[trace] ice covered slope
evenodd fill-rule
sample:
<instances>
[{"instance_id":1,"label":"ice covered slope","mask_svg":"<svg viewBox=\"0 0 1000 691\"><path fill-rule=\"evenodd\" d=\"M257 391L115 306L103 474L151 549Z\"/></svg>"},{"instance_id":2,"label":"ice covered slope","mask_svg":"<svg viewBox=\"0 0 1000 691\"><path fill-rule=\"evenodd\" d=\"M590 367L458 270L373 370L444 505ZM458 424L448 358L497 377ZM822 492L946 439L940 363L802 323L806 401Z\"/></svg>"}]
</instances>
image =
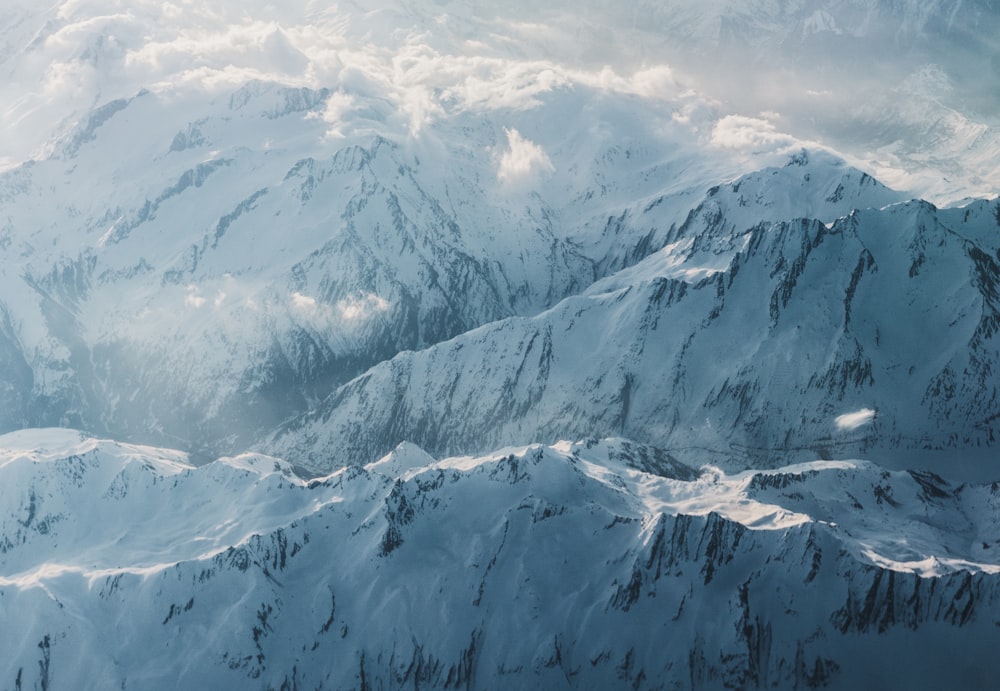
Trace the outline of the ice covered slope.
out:
<instances>
[{"instance_id":1,"label":"ice covered slope","mask_svg":"<svg viewBox=\"0 0 1000 691\"><path fill-rule=\"evenodd\" d=\"M3 687L61 689L87 682L113 688L372 688L417 685L427 688L566 687L701 688L818 687L883 682L915 688L977 685L1000 671L992 651L1000 602L1000 491L997 486L952 486L934 475L886 471L863 461L820 461L774 470L729 475L709 467L697 472L657 450L618 439L508 449L483 456L436 460L412 445L402 445L380 461L306 482L275 458L241 455L193 469L178 452L99 441L65 430L40 430L0 436L0 478L7 489L0 500L0 637L4 651L0 666Z\"/></svg>"},{"instance_id":2,"label":"ice covered slope","mask_svg":"<svg viewBox=\"0 0 1000 691\"><path fill-rule=\"evenodd\" d=\"M287 425L263 448L319 466L336 461L338 454L367 456L381 454L406 439L435 452L470 453L522 441L619 434L729 466L859 454L906 463L906 453L931 450L919 462L945 475L996 462L1000 349L997 292L1000 279L1000 209L997 202L978 202L960 209L940 209L919 201L854 212L837 219L748 224L727 221L772 173L765 173L712 191L665 248L536 317L503 320L418 353L404 353L338 389L317 411ZM872 185L857 177L851 187ZM983 458L962 467L978 451Z\"/></svg>"}]
</instances>

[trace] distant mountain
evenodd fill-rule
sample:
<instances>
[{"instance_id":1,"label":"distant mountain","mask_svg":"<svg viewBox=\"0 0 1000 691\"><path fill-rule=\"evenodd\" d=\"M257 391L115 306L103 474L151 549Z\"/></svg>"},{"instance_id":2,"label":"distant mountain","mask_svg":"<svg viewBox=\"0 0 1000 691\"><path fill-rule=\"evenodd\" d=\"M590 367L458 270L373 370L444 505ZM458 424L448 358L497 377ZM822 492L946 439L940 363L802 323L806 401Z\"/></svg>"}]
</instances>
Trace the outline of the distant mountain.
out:
<instances>
[{"instance_id":1,"label":"distant mountain","mask_svg":"<svg viewBox=\"0 0 1000 691\"><path fill-rule=\"evenodd\" d=\"M537 116L522 117L525 135L470 116L438 126L417 143L368 134L323 143L327 125L317 115L330 93L252 82L224 99L174 98L147 92L99 107L60 143L54 156L0 173L0 206L6 219L2 234L6 257L0 297L0 351L9 365L2 374L0 428L72 424L121 438L220 452L246 446L260 431L308 410L334 388L400 351L423 348L484 324L515 315L533 315L658 249L724 160L690 169L696 151L642 143L633 117L620 115L631 107L595 93L562 92L551 97L552 107L569 108L584 99L607 110L608 133L577 147L585 133L565 129L550 145L551 156L570 179L537 180L547 191L545 198L510 176L533 176L530 165L505 177L502 158L535 146L527 137L541 122ZM685 169L690 174L682 181L662 182Z\"/></svg>"}]
</instances>

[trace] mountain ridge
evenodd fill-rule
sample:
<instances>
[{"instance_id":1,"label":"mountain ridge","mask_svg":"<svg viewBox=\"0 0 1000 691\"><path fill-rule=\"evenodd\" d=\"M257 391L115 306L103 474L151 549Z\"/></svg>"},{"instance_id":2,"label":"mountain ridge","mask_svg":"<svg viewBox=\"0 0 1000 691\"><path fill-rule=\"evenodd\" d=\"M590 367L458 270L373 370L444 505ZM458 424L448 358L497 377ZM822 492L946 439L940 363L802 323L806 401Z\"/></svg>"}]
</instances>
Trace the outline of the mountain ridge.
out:
<instances>
[{"instance_id":1,"label":"mountain ridge","mask_svg":"<svg viewBox=\"0 0 1000 691\"><path fill-rule=\"evenodd\" d=\"M408 445L371 465L349 467L307 482L275 459L249 456L192 467L176 452L95 441L77 432L42 431L0 436L0 475L20 474L21 496L5 495L0 521L17 526L3 548L2 611L34 612L24 627L0 629L9 652L0 671L6 682L63 684L82 675L120 685L172 689L195 677L217 684L305 684L328 689L418 683L432 688L479 687L496 683L654 687L667 678L698 688L766 687L772 682L820 688L878 675L878 660L858 648L904 646L914 632L943 641L901 678L946 680L987 672L984 659L968 670L947 665L960 648L985 651L1000 594L1000 565L992 542L999 525L974 507L1000 502L997 484L951 486L935 476L886 471L866 462L830 461L730 475L708 466L699 472L621 438L505 449L484 457L437 460ZM718 610L726 625L706 627L698 612L718 597L730 607ZM132 523L123 538L105 509ZM331 550L340 556L338 569L322 568ZM501 633L514 625L522 634L514 645ZM192 533L197 539L164 539L164 526L177 535ZM111 628L124 625L130 636L110 636ZM149 525L160 540L143 541Z\"/></svg>"},{"instance_id":2,"label":"mountain ridge","mask_svg":"<svg viewBox=\"0 0 1000 691\"><path fill-rule=\"evenodd\" d=\"M322 407L289 424L260 447L274 453L304 458L319 449L322 458L379 455L406 438L435 452L464 453L515 442L519 435L552 443L562 435L624 434L665 449L719 449L698 459L732 468L789 454L787 462L809 455L939 449L938 459L924 458L928 468L947 476L952 459L971 447L992 448L995 393L990 362L995 362L995 286L998 263L996 202L976 202L962 209L941 210L919 201L857 211L827 223L817 220L730 223L711 191L707 202L687 217L694 241L685 243L683 225L674 244L533 318L516 318L483 327L424 351L402 354L338 389ZM879 411L869 426L852 433L837 432L834 417L869 407ZM785 423L777 423L785 406L799 411ZM915 341L912 330L932 325L931 331ZM457 396L462 415L450 412ZM508 343L501 353L493 344Z\"/></svg>"}]
</instances>

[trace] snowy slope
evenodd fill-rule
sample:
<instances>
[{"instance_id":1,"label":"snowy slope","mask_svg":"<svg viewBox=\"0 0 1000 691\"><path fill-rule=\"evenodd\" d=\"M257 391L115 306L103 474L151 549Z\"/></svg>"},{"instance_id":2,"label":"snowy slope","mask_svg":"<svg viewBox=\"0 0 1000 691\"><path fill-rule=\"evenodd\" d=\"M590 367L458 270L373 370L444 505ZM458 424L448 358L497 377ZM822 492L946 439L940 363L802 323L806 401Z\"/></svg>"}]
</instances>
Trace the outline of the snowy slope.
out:
<instances>
[{"instance_id":1,"label":"snowy slope","mask_svg":"<svg viewBox=\"0 0 1000 691\"><path fill-rule=\"evenodd\" d=\"M839 161L858 161L906 187L950 198L994 193L992 129L942 96L930 67L902 86L897 110L881 109L881 129L934 134L931 161L956 159L947 181L912 167L915 154L855 148L841 157L828 153L823 133L787 132L788 115L721 101L696 70L672 69L669 53L652 49L680 31L712 53L726 32L768 36L755 50L788 44L792 36L843 32L867 41L888 25L922 41L949 11L948 4L840 2L826 18L815 3L798 3L788 20L783 4L685 3L675 12L647 2L625 10L605 2L588 3L565 25L565 5L546 7L547 25L512 20L507 9L476 3L383 2L321 9L297 2L278 13L269 3L221 3L215 10L138 1L126 14L98 2L5 6L0 59L5 73L0 184L0 430L67 424L125 440L174 445L209 456L237 452L285 419L309 412L339 386L401 352L421 350L507 317L532 317L624 269L614 285L626 285L651 269L639 262L671 245L670 262L683 261L682 275L653 266L653 273L693 280L725 268L755 224L809 218L830 222L856 208L876 208L904 199ZM649 55L619 60L578 54L601 27ZM975 2L948 16L945 39L987 30L990 16ZM808 143L808 166L771 169ZM721 184L756 170L766 171L737 187ZM853 98L838 98L845 108L858 110ZM939 95L935 111L921 106Z\"/></svg>"},{"instance_id":2,"label":"snowy slope","mask_svg":"<svg viewBox=\"0 0 1000 691\"><path fill-rule=\"evenodd\" d=\"M0 516L7 537L0 555L0 608L4 651L0 672L5 687L67 688L79 680L119 688L257 687L372 688L417 685L427 687L665 688L839 687L883 681L915 688L978 684L998 672L991 649L1000 589L998 488L993 486L951 486L936 476L888 472L863 461L829 461L730 475L709 467L697 472L654 450L619 439L506 449L486 456L436 460L409 444L377 462L306 483L276 459L244 456L193 468L176 452L97 441L69 431L43 430L2 436L0 468L5 488ZM907 663L885 667L885 657ZM919 654L905 652L919 639Z\"/></svg>"},{"instance_id":3,"label":"snowy slope","mask_svg":"<svg viewBox=\"0 0 1000 691\"><path fill-rule=\"evenodd\" d=\"M253 82L224 97L171 97L148 92L101 107L61 143L56 156L0 175L6 253L3 271L4 349L11 364L3 425L76 424L122 437L171 440L192 449L207 445L238 449L248 433L304 410L336 385L404 349L422 348L491 321L517 314L533 314L586 287L597 277L649 254L729 162L697 159L693 149L675 150L668 141L635 142L644 127L622 114L633 107L592 90L559 92L548 98L552 109L569 110L583 100L601 112L608 131L601 137L563 128L545 156L567 174L556 180L503 161L518 148L530 147L543 118L510 113L510 130L469 115L430 129L418 142L371 133L393 127L376 111L350 140L326 139L328 123L317 116L331 93Z\"/></svg>"},{"instance_id":4,"label":"snowy slope","mask_svg":"<svg viewBox=\"0 0 1000 691\"><path fill-rule=\"evenodd\" d=\"M539 112L508 111L508 127L466 112L427 126L418 140L372 133L393 130L392 118L377 110L361 111L350 138L330 138L322 112L332 93L254 81L225 95L145 93L103 105L62 140L53 156L0 174L6 253L1 275L4 320L0 338L7 362L2 428L72 424L124 439L162 442L206 452L240 450L259 432L315 405L335 387L401 351L424 348L488 323L515 315L534 315L681 238L723 232L702 227L696 217L725 216L733 227L803 216L833 219L855 208L876 207L903 199L828 153L795 154L800 165L766 171L698 207L698 200L716 183L744 165L721 153L709 155L683 140L687 125L659 120L649 105L581 85L548 93ZM549 117L586 107L602 126L555 127Z\"/></svg>"},{"instance_id":5,"label":"snowy slope","mask_svg":"<svg viewBox=\"0 0 1000 691\"><path fill-rule=\"evenodd\" d=\"M688 450L725 467L851 454L909 464L901 450L939 450L919 462L946 476L992 476L999 394L994 366L998 359L996 286L1000 270L997 202L977 202L965 208L941 210L921 201L861 211L827 222L806 219L750 225L729 223L725 206L778 173L765 173L712 193L671 243L639 264L601 281L537 317L503 320L421 352L402 354L338 389L317 411L291 422L261 448L320 467L345 457L378 455L405 439L440 453L474 453L526 439L553 441L567 437L620 434L669 449ZM879 189L864 179L849 177L844 189ZM871 410L855 423L837 423L840 415Z\"/></svg>"}]
</instances>

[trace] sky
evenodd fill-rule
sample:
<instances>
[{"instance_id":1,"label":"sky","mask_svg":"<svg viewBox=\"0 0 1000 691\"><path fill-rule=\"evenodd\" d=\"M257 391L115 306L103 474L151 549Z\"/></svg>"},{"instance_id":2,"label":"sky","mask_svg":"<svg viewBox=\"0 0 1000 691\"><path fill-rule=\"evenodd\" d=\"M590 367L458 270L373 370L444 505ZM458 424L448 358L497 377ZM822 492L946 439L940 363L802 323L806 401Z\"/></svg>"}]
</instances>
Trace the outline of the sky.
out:
<instances>
[{"instance_id":1,"label":"sky","mask_svg":"<svg viewBox=\"0 0 1000 691\"><path fill-rule=\"evenodd\" d=\"M762 155L805 147L830 149L889 184L942 205L969 196L994 197L1000 189L1000 116L1000 4L987 0L788 0L686 0L622 3L599 0L495 3L478 0L409 0L329 3L311 0L223 2L124 0L68 0L43 7L25 0L6 0L0 15L0 168L53 154L57 142L94 108L144 89L164 94L229 95L250 79L331 90L324 113L331 141L358 134L358 112L381 108L380 125L389 136L419 138L428 126L462 114L480 113L487 117L544 107L545 94L582 87L627 97L682 124L706 147L746 159L748 168ZM510 173L547 170L545 151L515 128L507 127L508 150L501 168Z\"/></svg>"}]
</instances>

